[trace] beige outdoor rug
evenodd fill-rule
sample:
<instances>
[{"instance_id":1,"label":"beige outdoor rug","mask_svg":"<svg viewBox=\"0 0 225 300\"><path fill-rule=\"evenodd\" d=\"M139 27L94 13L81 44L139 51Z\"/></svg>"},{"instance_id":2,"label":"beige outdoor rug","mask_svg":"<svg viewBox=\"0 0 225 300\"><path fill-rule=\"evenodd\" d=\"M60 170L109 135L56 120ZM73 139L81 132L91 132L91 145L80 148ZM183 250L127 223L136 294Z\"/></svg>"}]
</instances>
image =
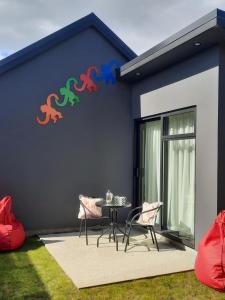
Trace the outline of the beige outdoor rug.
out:
<instances>
[{"instance_id":1,"label":"beige outdoor rug","mask_svg":"<svg viewBox=\"0 0 225 300\"><path fill-rule=\"evenodd\" d=\"M55 259L64 271L71 279L78 288L82 288L100 285L150 277L184 271L193 270L196 252L190 249L183 250L178 248L162 237L158 235L160 252L157 251L151 241L139 233L133 236L129 247L127 253L124 252L124 245L120 240L119 245L119 252L116 251L115 243L109 241L105 238L100 240L100 248L96 247L98 233L94 232L90 232L89 241L89 245L86 247L84 235L80 239L77 233L70 233L46 235L40 236L49 252Z\"/></svg>"}]
</instances>

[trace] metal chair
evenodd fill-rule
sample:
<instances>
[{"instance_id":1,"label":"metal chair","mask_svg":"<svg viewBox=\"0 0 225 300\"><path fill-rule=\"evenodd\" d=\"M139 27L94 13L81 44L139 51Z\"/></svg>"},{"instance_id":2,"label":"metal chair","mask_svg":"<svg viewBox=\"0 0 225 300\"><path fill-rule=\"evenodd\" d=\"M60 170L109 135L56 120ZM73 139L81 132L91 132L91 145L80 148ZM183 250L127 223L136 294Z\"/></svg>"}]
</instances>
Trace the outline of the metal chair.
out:
<instances>
[{"instance_id":1,"label":"metal chair","mask_svg":"<svg viewBox=\"0 0 225 300\"><path fill-rule=\"evenodd\" d=\"M109 216L104 216L93 218L88 218L87 215L87 209L81 200L82 199L79 199L80 203L80 204L83 208L84 212L84 218L82 218L80 219L80 223L79 238L80 238L82 232L83 222L84 222L85 235L86 239L86 245L88 245L88 234L87 221L90 220L96 220L94 221L99 220L105 220L109 219Z\"/></svg>"},{"instance_id":2,"label":"metal chair","mask_svg":"<svg viewBox=\"0 0 225 300\"><path fill-rule=\"evenodd\" d=\"M131 231L134 226L137 226L146 228L150 232L153 244L156 244L156 247L159 252L158 240L157 242L157 240L155 232L154 227L156 220L158 214L163 204L162 202L159 202L159 206L158 206L155 208L139 212L135 214L134 213L134 212L142 209L142 206L137 207L131 210L128 215L126 222L125 228L125 232L123 238L123 243L125 239L125 237L127 237L124 251L126 252L127 251L127 247L129 244L129 240ZM150 221L149 224L145 223L138 223L137 220L141 215L151 212L151 211L154 212L154 215L152 216ZM145 234L144 234L145 236L147 235Z\"/></svg>"}]
</instances>

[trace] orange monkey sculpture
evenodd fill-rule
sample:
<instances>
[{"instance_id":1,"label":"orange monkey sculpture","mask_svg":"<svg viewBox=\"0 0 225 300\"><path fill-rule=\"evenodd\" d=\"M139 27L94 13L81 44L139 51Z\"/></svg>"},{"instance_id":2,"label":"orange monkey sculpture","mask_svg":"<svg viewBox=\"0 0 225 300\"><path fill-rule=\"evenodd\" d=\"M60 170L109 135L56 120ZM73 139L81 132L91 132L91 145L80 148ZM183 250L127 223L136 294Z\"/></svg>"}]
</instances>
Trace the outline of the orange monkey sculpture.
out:
<instances>
[{"instance_id":1,"label":"orange monkey sculpture","mask_svg":"<svg viewBox=\"0 0 225 300\"><path fill-rule=\"evenodd\" d=\"M40 110L41 112L46 114L45 118L44 120L40 120L38 116L36 116L36 121L41 125L45 125L49 123L50 119L53 120L53 121L55 124L58 119L62 119L63 118L61 113L55 110L51 105L51 98L54 98L54 100L59 100L58 94L52 93L48 95L47 100L47 104L45 104L41 105Z\"/></svg>"}]
</instances>

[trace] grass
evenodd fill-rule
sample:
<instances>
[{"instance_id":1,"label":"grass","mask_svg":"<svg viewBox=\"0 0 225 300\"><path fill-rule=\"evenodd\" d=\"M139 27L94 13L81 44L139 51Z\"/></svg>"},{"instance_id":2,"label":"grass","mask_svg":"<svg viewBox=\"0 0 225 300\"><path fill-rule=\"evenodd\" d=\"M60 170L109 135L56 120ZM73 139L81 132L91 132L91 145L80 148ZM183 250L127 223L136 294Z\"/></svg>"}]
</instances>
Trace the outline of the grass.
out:
<instances>
[{"instance_id":1,"label":"grass","mask_svg":"<svg viewBox=\"0 0 225 300\"><path fill-rule=\"evenodd\" d=\"M53 299L68 300L72 299L83 300L87 299L94 300L105 300L110 299L123 300L168 300L220 300L225 299L225 294L213 290L203 285L197 281L193 272L189 272L170 275L153 278L137 280L118 284L113 284L100 287L84 289L79 291L65 274L48 252L41 242L36 238L29 238L21 249L13 252L0 253L0 300L17 299Z\"/></svg>"}]
</instances>

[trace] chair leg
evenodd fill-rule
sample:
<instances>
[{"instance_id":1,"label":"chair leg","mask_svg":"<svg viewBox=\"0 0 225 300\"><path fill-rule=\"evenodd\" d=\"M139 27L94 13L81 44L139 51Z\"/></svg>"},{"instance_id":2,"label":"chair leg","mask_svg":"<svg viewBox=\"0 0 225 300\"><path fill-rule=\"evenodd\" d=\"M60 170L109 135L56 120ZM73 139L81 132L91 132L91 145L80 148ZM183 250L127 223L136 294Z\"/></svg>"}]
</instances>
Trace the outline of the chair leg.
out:
<instances>
[{"instance_id":1,"label":"chair leg","mask_svg":"<svg viewBox=\"0 0 225 300\"><path fill-rule=\"evenodd\" d=\"M149 229L151 236L153 244L155 243L154 240L151 228L150 226Z\"/></svg>"},{"instance_id":2,"label":"chair leg","mask_svg":"<svg viewBox=\"0 0 225 300\"><path fill-rule=\"evenodd\" d=\"M81 235L83 222L83 219L81 219L80 224L80 225L79 238Z\"/></svg>"},{"instance_id":3,"label":"chair leg","mask_svg":"<svg viewBox=\"0 0 225 300\"><path fill-rule=\"evenodd\" d=\"M113 228L113 240L115 243L116 239L116 235L115 228Z\"/></svg>"},{"instance_id":4,"label":"chair leg","mask_svg":"<svg viewBox=\"0 0 225 300\"><path fill-rule=\"evenodd\" d=\"M125 238L127 229L127 223L126 223L123 237L122 243L124 243Z\"/></svg>"},{"instance_id":5,"label":"chair leg","mask_svg":"<svg viewBox=\"0 0 225 300\"><path fill-rule=\"evenodd\" d=\"M143 235L144 235L147 240L148 236L144 233Z\"/></svg>"},{"instance_id":6,"label":"chair leg","mask_svg":"<svg viewBox=\"0 0 225 300\"><path fill-rule=\"evenodd\" d=\"M129 244L129 239L132 225L130 225L127 236L126 243L124 251L125 253L127 251L127 247Z\"/></svg>"},{"instance_id":7,"label":"chair leg","mask_svg":"<svg viewBox=\"0 0 225 300\"><path fill-rule=\"evenodd\" d=\"M86 241L86 245L88 245L88 240L87 227L87 221L85 218L85 231Z\"/></svg>"},{"instance_id":8,"label":"chair leg","mask_svg":"<svg viewBox=\"0 0 225 300\"><path fill-rule=\"evenodd\" d=\"M156 244L157 249L159 252L159 248L156 236L155 231L153 226L151 227L153 232L153 233Z\"/></svg>"}]
</instances>

